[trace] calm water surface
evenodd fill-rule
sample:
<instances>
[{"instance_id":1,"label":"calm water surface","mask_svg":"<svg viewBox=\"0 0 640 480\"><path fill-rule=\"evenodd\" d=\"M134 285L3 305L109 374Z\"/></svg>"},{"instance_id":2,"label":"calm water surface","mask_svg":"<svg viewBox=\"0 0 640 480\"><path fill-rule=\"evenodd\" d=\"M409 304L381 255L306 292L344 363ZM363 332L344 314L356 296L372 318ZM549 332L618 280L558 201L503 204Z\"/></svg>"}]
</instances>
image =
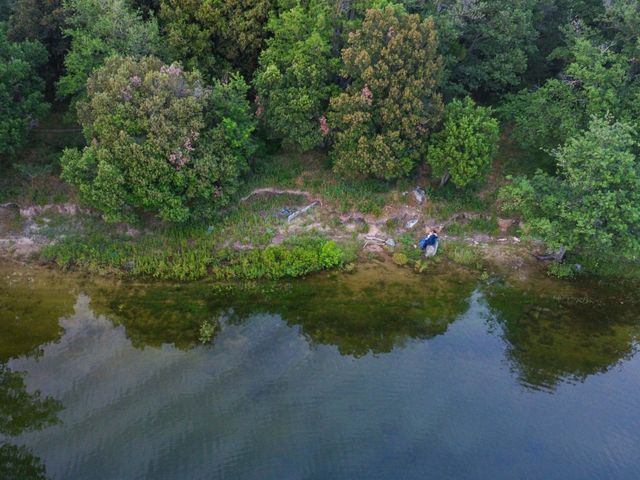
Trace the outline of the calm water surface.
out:
<instances>
[{"instance_id":1,"label":"calm water surface","mask_svg":"<svg viewBox=\"0 0 640 480\"><path fill-rule=\"evenodd\" d=\"M640 335L640 303L634 289L533 281L521 285L498 280L479 282L459 273L438 273L431 280L392 268L362 268L356 274L326 275L296 282L223 287L205 284L148 285L82 278L49 272L0 270L0 478L103 479L640 479L640 356L635 356ZM213 325L212 339L201 343L201 324Z\"/></svg>"}]
</instances>

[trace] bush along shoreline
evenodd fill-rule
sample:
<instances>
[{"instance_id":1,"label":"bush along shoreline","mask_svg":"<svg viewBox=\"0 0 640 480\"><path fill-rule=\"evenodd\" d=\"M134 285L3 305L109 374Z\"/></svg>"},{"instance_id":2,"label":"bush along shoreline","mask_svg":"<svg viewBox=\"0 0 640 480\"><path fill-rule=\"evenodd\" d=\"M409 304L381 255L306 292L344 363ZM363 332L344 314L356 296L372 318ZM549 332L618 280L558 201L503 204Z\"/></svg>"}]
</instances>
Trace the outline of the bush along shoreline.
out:
<instances>
[{"instance_id":1,"label":"bush along shoreline","mask_svg":"<svg viewBox=\"0 0 640 480\"><path fill-rule=\"evenodd\" d=\"M243 280L276 279L288 277L299 277L323 270L343 267L355 259L353 250L332 240L319 237L300 237L289 240L283 244L238 251L232 249L210 250L203 245L189 245L189 240L185 238L185 243L179 242L166 249L152 249L146 241L139 244L123 243L107 239L91 238L68 239L44 248L40 255L41 260L53 263L64 270L77 269L93 273L106 273L168 280L189 281L207 278L218 280Z\"/></svg>"}]
</instances>

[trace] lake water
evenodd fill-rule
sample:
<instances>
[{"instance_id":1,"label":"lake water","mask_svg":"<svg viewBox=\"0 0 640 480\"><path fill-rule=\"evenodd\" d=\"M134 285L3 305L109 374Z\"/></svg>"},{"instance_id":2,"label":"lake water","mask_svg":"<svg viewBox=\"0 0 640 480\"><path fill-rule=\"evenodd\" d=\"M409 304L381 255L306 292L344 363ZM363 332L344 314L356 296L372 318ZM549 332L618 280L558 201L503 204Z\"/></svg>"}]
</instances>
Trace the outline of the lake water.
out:
<instances>
[{"instance_id":1,"label":"lake water","mask_svg":"<svg viewBox=\"0 0 640 480\"><path fill-rule=\"evenodd\" d=\"M35 270L0 269L0 478L109 479L640 479L640 356L635 356L640 335L640 304L634 288L537 280L515 283L498 279L479 281L459 272L436 272L430 277L388 267L363 267L353 274L327 274L300 281L226 287L200 283L181 285L129 283ZM200 332L203 324L209 325L211 336Z\"/></svg>"}]
</instances>

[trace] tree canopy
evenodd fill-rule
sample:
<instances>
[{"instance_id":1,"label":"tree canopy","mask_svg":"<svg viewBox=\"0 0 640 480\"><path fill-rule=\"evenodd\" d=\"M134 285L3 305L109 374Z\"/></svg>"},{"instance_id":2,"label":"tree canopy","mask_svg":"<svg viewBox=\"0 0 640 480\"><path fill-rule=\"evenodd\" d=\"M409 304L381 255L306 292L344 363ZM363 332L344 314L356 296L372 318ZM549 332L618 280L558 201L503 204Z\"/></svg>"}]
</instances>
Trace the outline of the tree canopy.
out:
<instances>
[{"instance_id":1,"label":"tree canopy","mask_svg":"<svg viewBox=\"0 0 640 480\"><path fill-rule=\"evenodd\" d=\"M9 23L9 38L15 41L36 40L43 44L47 50L49 58L45 74L49 82L55 81L62 72L64 61L64 57L69 46L69 40L62 34L66 24L66 12L63 6L63 0L17 0L14 5Z\"/></svg>"},{"instance_id":2,"label":"tree canopy","mask_svg":"<svg viewBox=\"0 0 640 480\"><path fill-rule=\"evenodd\" d=\"M344 176L370 175L378 178L391 179L407 175L425 153L429 133L440 119L443 106L437 87L441 72L442 61L437 52L437 37L433 20L406 13L402 8L389 6L384 9L368 9L361 28L349 34L348 46L342 52L344 67L342 73L349 81L349 85L344 92L332 98L328 124L335 142L332 153L335 171Z\"/></svg>"},{"instance_id":3,"label":"tree canopy","mask_svg":"<svg viewBox=\"0 0 640 480\"><path fill-rule=\"evenodd\" d=\"M267 46L260 56L260 67L256 74L254 82L258 96L256 100L259 116L275 138L280 138L305 150L321 145L328 132L326 128L324 115L330 98L337 88L333 81L337 71L337 60L331 56L331 37L333 30L327 7L317 2L306 8L298 5L269 21L269 29L274 36L267 41Z\"/></svg>"},{"instance_id":4,"label":"tree canopy","mask_svg":"<svg viewBox=\"0 0 640 480\"><path fill-rule=\"evenodd\" d=\"M10 42L7 38L6 24L0 22L0 153L11 153L24 143L28 129L49 110L44 98L44 81L38 75L38 69L47 62L47 54L45 48L38 42L33 41L15 42Z\"/></svg>"},{"instance_id":5,"label":"tree canopy","mask_svg":"<svg viewBox=\"0 0 640 480\"><path fill-rule=\"evenodd\" d=\"M207 75L216 75L221 71L240 71L246 75L251 74L256 67L258 58L267 36L266 26L269 14L274 7L275 0L160 0L160 16L170 53L173 57L182 61L190 68L196 68Z\"/></svg>"},{"instance_id":6,"label":"tree canopy","mask_svg":"<svg viewBox=\"0 0 640 480\"><path fill-rule=\"evenodd\" d=\"M64 32L71 40L70 50L65 58L65 70L57 85L57 92L60 97L69 97L75 100L83 96L88 79L94 69L98 67L111 55L124 55L138 58L161 53L161 43L156 19L143 20L140 12L131 9L126 0L66 0L64 5L67 17L68 28Z\"/></svg>"},{"instance_id":7,"label":"tree canopy","mask_svg":"<svg viewBox=\"0 0 640 480\"><path fill-rule=\"evenodd\" d=\"M488 171L496 151L499 134L498 122L491 115L491 109L477 106L471 98L467 97L463 100L455 100L448 104L445 109L443 130L434 134L428 153L428 162L432 166L434 174L442 177L442 184L450 178L457 187L464 187L483 178Z\"/></svg>"},{"instance_id":8,"label":"tree canopy","mask_svg":"<svg viewBox=\"0 0 640 480\"><path fill-rule=\"evenodd\" d=\"M225 205L237 187L239 176L244 170L252 150L250 136L255 124L245 97L248 86L239 76L209 87L205 84L199 74L186 71L178 64L167 65L155 57L145 57L139 60L126 57L112 57L92 75L88 83L88 99L77 106L88 144L82 151L73 149L66 150L62 158L63 178L78 186L83 199L101 212L108 221L134 220L141 211L153 212L161 219L172 222L183 222L190 219L210 218L217 209Z\"/></svg>"},{"instance_id":9,"label":"tree canopy","mask_svg":"<svg viewBox=\"0 0 640 480\"><path fill-rule=\"evenodd\" d=\"M629 124L605 118L592 117L588 130L570 139L560 148L553 153L558 165L558 176L552 176L539 171L533 178L517 178L500 193L505 210L521 213L531 236L542 238L552 248L583 252L595 257L620 256L636 260L640 255L640 161L637 129Z\"/></svg>"}]
</instances>

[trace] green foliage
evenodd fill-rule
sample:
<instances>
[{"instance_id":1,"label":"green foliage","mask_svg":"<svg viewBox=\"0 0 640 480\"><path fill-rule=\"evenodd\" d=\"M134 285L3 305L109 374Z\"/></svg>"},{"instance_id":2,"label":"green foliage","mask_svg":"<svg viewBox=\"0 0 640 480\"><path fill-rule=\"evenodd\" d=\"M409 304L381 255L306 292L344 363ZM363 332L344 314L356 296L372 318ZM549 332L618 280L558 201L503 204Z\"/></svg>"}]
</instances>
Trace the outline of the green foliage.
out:
<instances>
[{"instance_id":1,"label":"green foliage","mask_svg":"<svg viewBox=\"0 0 640 480\"><path fill-rule=\"evenodd\" d=\"M535 51L535 41L538 35L533 24L533 11L536 0L496 0L486 1L446 0L432 3L433 7L430 11L436 14L436 20L441 43L441 51L445 60L447 75L445 89L449 96L472 92L499 93L520 83L522 76L527 68L529 56Z\"/></svg>"},{"instance_id":2,"label":"green foliage","mask_svg":"<svg viewBox=\"0 0 640 480\"><path fill-rule=\"evenodd\" d=\"M43 71L48 81L52 82L58 78L62 71L65 54L69 46L69 40L62 35L66 20L66 12L63 8L63 0L16 0L9 23L9 37L15 41L33 40L38 41L45 46L49 55L48 68Z\"/></svg>"},{"instance_id":3,"label":"green foliage","mask_svg":"<svg viewBox=\"0 0 640 480\"><path fill-rule=\"evenodd\" d=\"M574 277L576 272L575 271L573 265L566 263L552 262L554 263L549 264L547 272L551 276L558 278L563 278L565 279Z\"/></svg>"},{"instance_id":4,"label":"green foliage","mask_svg":"<svg viewBox=\"0 0 640 480\"><path fill-rule=\"evenodd\" d=\"M231 257L228 265L220 267L214 267L215 276L225 278L233 278L237 277L251 279L267 278L300 277L316 271L338 267L344 264L344 258L343 251L335 242L316 239L305 239L286 245L274 245L258 250L251 250L245 253Z\"/></svg>"},{"instance_id":5,"label":"green foliage","mask_svg":"<svg viewBox=\"0 0 640 480\"><path fill-rule=\"evenodd\" d=\"M400 266L404 266L408 264L409 263L409 259L406 254L405 254L401 252L397 252L393 253L392 258L394 262L395 263Z\"/></svg>"},{"instance_id":6,"label":"green foliage","mask_svg":"<svg viewBox=\"0 0 640 480\"><path fill-rule=\"evenodd\" d=\"M442 251L449 259L458 264L469 267L480 268L481 266L481 255L477 249L463 242L449 241L442 243Z\"/></svg>"},{"instance_id":7,"label":"green foliage","mask_svg":"<svg viewBox=\"0 0 640 480\"><path fill-rule=\"evenodd\" d=\"M209 218L221 207L226 205L238 186L240 174L245 170L247 157L254 151L250 136L255 126L245 97L248 87L241 77L233 77L227 83L217 82L212 89L204 85L198 74L186 72L177 64L168 66L152 56L137 61L130 58L112 57L92 75L87 85L88 99L78 105L78 113L88 144L83 150L67 149L62 158L63 178L77 186L84 201L102 212L107 221L135 220L139 211L153 212L163 221L184 222L190 219Z\"/></svg>"},{"instance_id":8,"label":"green foliage","mask_svg":"<svg viewBox=\"0 0 640 480\"><path fill-rule=\"evenodd\" d=\"M11 14L14 7L15 0L0 0L0 22L2 22L8 20Z\"/></svg>"},{"instance_id":9,"label":"green foliage","mask_svg":"<svg viewBox=\"0 0 640 480\"><path fill-rule=\"evenodd\" d=\"M200 326L198 338L202 344L206 344L210 343L215 333L217 327L215 322L209 321L203 321Z\"/></svg>"},{"instance_id":10,"label":"green foliage","mask_svg":"<svg viewBox=\"0 0 640 480\"><path fill-rule=\"evenodd\" d=\"M584 108L570 85L560 80L550 79L540 88L532 92L521 92L516 95L509 96L506 103L500 111L515 124L512 133L513 139L523 148L537 150L545 150L558 145L577 133L584 126L585 118Z\"/></svg>"},{"instance_id":11,"label":"green foliage","mask_svg":"<svg viewBox=\"0 0 640 480\"><path fill-rule=\"evenodd\" d=\"M437 41L433 19L422 20L416 15L411 15L398 8L388 7L383 10L377 9L368 10L361 28L350 34L348 48L343 50L344 76L351 80L346 92L332 98L329 122L335 142L332 153L335 172L343 176L371 176L386 179L406 176L423 157L429 132L438 122L442 109L441 97L436 91L441 68L441 60L437 53Z\"/></svg>"},{"instance_id":12,"label":"green foliage","mask_svg":"<svg viewBox=\"0 0 640 480\"><path fill-rule=\"evenodd\" d=\"M320 122L326 122L323 116L335 86L331 83L337 72L337 62L331 55L331 36L333 31L327 6L320 2L314 2L308 7L296 6L269 21L269 30L274 36L267 41L267 48L260 54L260 67L253 82L257 91L258 114L271 132L273 137L284 139L286 143L297 145L304 151L320 145L329 129Z\"/></svg>"},{"instance_id":13,"label":"green foliage","mask_svg":"<svg viewBox=\"0 0 640 480\"><path fill-rule=\"evenodd\" d=\"M587 131L571 139L554 154L558 163L559 175L555 177L539 172L531 179L519 178L501 191L501 200L506 211L517 212L522 215L531 236L541 238L553 249L565 248L571 251L580 251L592 256L601 258L613 255L635 260L640 254L640 160L638 156L637 131L630 125L605 119L593 118Z\"/></svg>"},{"instance_id":14,"label":"green foliage","mask_svg":"<svg viewBox=\"0 0 640 480\"><path fill-rule=\"evenodd\" d=\"M537 0L534 10L534 27L538 33L535 51L530 55L528 69L526 76L527 83L534 85L544 84L545 79L554 76L562 66L554 53L566 45L565 33L568 25L574 24L580 24L582 28L596 27L600 23L605 11L604 2L600 0Z\"/></svg>"},{"instance_id":15,"label":"green foliage","mask_svg":"<svg viewBox=\"0 0 640 480\"><path fill-rule=\"evenodd\" d=\"M144 22L140 12L132 10L126 0L65 0L64 6L68 27L64 32L71 40L70 49L64 60L65 70L57 85L57 93L59 97L70 98L75 101L84 96L86 83L93 70L102 64L107 57L114 55L120 55L138 58L148 55L157 55L161 53L161 42L155 18Z\"/></svg>"},{"instance_id":16,"label":"green foliage","mask_svg":"<svg viewBox=\"0 0 640 480\"><path fill-rule=\"evenodd\" d=\"M446 231L448 235L459 236L471 233L477 233L479 232L491 235L498 235L500 231L495 217L483 216L479 216L471 218L469 220L462 223L451 223L446 226Z\"/></svg>"},{"instance_id":17,"label":"green foliage","mask_svg":"<svg viewBox=\"0 0 640 480\"><path fill-rule=\"evenodd\" d=\"M638 36L640 29L640 6L636 0L617 0L610 2L603 2L605 10L603 21L605 37L612 39L618 50L628 57L637 59L640 52L640 40Z\"/></svg>"},{"instance_id":18,"label":"green foliage","mask_svg":"<svg viewBox=\"0 0 640 480\"><path fill-rule=\"evenodd\" d=\"M207 76L219 74L221 70L232 71L239 70L245 75L250 75L255 69L258 57L267 35L266 24L268 16L274 5L274 0L160 0L160 18L171 56L180 60L191 68L197 68Z\"/></svg>"},{"instance_id":19,"label":"green foliage","mask_svg":"<svg viewBox=\"0 0 640 480\"><path fill-rule=\"evenodd\" d=\"M596 35L577 33L567 53L571 60L565 68L560 79L550 79L540 88L532 92L524 91L510 97L502 112L514 123L513 137L523 148L551 149L561 144L587 126L590 116L610 114L620 120L632 122L640 115L640 78L637 74L634 58L625 53L625 44L616 45Z\"/></svg>"},{"instance_id":20,"label":"green foliage","mask_svg":"<svg viewBox=\"0 0 640 480\"><path fill-rule=\"evenodd\" d=\"M37 42L29 41L14 43L7 40L6 29L6 24L0 22L0 154L13 153L15 149L24 143L28 129L47 112L48 106L44 100L44 82L36 73L37 69L46 62L47 54L43 46Z\"/></svg>"},{"instance_id":21,"label":"green foliage","mask_svg":"<svg viewBox=\"0 0 640 480\"><path fill-rule=\"evenodd\" d=\"M462 188L471 183L481 180L487 173L497 149L497 144L499 136L499 129L497 121L491 115L490 108L476 106L472 99L468 97L463 100L455 100L446 106L445 110L443 130L434 135L428 153L428 161L432 167L435 175L442 176L444 181L450 176L453 183L457 186Z\"/></svg>"}]
</instances>

